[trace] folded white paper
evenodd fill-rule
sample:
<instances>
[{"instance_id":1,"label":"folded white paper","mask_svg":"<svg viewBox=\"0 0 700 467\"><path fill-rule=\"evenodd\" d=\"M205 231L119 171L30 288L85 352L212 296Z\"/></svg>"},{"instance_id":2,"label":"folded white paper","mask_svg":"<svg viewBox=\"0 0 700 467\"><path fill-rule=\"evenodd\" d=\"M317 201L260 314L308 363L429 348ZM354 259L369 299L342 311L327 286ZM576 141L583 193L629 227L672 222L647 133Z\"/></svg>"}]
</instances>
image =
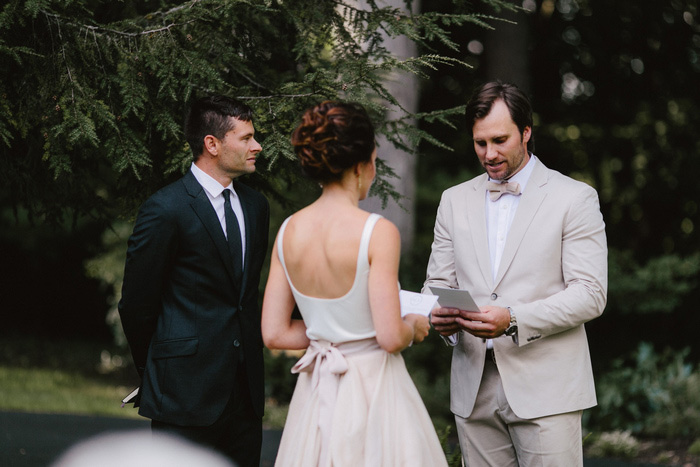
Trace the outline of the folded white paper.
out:
<instances>
[{"instance_id":1,"label":"folded white paper","mask_svg":"<svg viewBox=\"0 0 700 467\"><path fill-rule=\"evenodd\" d=\"M432 286L428 286L429 290L437 297L437 301L441 308L454 308L462 310L479 312L480 310L467 290L444 288Z\"/></svg>"},{"instance_id":2,"label":"folded white paper","mask_svg":"<svg viewBox=\"0 0 700 467\"><path fill-rule=\"evenodd\" d=\"M135 389L125 397L122 401L121 407L123 407L128 403L134 403L137 396L140 390L140 387L138 387Z\"/></svg>"},{"instance_id":3,"label":"folded white paper","mask_svg":"<svg viewBox=\"0 0 700 467\"><path fill-rule=\"evenodd\" d=\"M400 301L401 315L402 317L410 313L420 314L426 316L428 316L434 307L438 297L433 295L428 295L404 290L400 290L399 295Z\"/></svg>"}]
</instances>

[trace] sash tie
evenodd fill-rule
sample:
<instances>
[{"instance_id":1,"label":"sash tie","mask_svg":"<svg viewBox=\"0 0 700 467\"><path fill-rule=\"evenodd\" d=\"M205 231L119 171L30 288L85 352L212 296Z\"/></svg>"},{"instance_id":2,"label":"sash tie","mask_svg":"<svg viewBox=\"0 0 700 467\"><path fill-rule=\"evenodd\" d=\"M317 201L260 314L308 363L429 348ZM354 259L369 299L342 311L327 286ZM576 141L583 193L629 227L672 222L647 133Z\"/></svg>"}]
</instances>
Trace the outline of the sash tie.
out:
<instances>
[{"instance_id":1,"label":"sash tie","mask_svg":"<svg viewBox=\"0 0 700 467\"><path fill-rule=\"evenodd\" d=\"M319 396L319 406L317 424L321 434L321 442L320 465L330 465L330 440L333 416L340 378L348 369L348 364L343 354L338 348L327 341L312 340L305 354L294 366L291 371L295 374L303 372L311 374L311 380L312 390L317 389Z\"/></svg>"},{"instance_id":2,"label":"sash tie","mask_svg":"<svg viewBox=\"0 0 700 467\"><path fill-rule=\"evenodd\" d=\"M295 374L303 372L312 373L312 385L314 388L319 386L321 376L328 376L332 374L338 376L344 374L348 369L348 365L342 352L335 346L327 341L315 340L311 340L306 352L292 368L291 372Z\"/></svg>"}]
</instances>

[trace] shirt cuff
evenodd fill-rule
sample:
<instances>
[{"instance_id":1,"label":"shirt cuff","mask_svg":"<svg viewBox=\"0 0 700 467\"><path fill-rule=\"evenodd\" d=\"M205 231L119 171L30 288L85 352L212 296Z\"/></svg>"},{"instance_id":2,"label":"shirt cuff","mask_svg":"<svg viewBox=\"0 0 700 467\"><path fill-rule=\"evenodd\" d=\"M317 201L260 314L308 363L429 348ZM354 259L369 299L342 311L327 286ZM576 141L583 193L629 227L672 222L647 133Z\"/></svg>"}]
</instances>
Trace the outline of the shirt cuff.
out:
<instances>
[{"instance_id":1,"label":"shirt cuff","mask_svg":"<svg viewBox=\"0 0 700 467\"><path fill-rule=\"evenodd\" d=\"M452 346L453 347L457 345L458 341L458 334L453 334L449 336L442 336L441 334L441 337L448 346Z\"/></svg>"}]
</instances>

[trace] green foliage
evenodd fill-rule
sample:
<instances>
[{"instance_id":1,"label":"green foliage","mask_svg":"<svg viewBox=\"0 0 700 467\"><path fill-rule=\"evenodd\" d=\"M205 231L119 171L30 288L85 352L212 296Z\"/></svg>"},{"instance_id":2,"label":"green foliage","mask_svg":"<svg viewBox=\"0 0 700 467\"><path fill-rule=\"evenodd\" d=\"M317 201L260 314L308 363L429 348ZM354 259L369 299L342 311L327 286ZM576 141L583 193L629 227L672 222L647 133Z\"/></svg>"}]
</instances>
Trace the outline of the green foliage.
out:
<instances>
[{"instance_id":1,"label":"green foliage","mask_svg":"<svg viewBox=\"0 0 700 467\"><path fill-rule=\"evenodd\" d=\"M696 84L700 75L700 44L697 25L699 10L696 0L665 2L645 2L622 0L614 2L593 1L557 2L557 10L547 16L543 11L534 21L538 32L532 66L538 72L533 82L535 102L542 125L535 129L539 151L556 160L558 169L588 181L598 189L612 244L632 250L642 260L661 254L690 254L697 250L700 218L697 193L685 180L698 178L700 171L697 155L700 144L692 129L700 123L700 89Z\"/></svg>"},{"instance_id":2,"label":"green foliage","mask_svg":"<svg viewBox=\"0 0 700 467\"><path fill-rule=\"evenodd\" d=\"M656 404L662 408L654 412L648 419L644 434L654 437L671 439L678 438L691 439L700 435L700 403L697 398L700 393L700 373L697 369L687 376L679 375L669 382L665 392L658 394Z\"/></svg>"},{"instance_id":3,"label":"green foliage","mask_svg":"<svg viewBox=\"0 0 700 467\"><path fill-rule=\"evenodd\" d=\"M649 260L645 265L641 266L634 260L633 251L622 252L611 248L609 262L609 291L608 310L615 312L628 313L653 313L657 312L670 313L678 310L684 299L697 288L700 269L700 252L684 257L676 255L662 255Z\"/></svg>"},{"instance_id":4,"label":"green foliage","mask_svg":"<svg viewBox=\"0 0 700 467\"><path fill-rule=\"evenodd\" d=\"M694 441L688 449L688 452L693 455L700 456L700 438Z\"/></svg>"},{"instance_id":5,"label":"green foliage","mask_svg":"<svg viewBox=\"0 0 700 467\"><path fill-rule=\"evenodd\" d=\"M263 427L266 429L282 430L285 424L289 408L289 405L279 405L273 400L269 399L266 400L265 411L263 417Z\"/></svg>"},{"instance_id":6,"label":"green foliage","mask_svg":"<svg viewBox=\"0 0 700 467\"><path fill-rule=\"evenodd\" d=\"M530 52L526 57L514 57L526 61L530 74L502 78L515 81L529 93L534 109L535 154L548 166L591 184L598 190L610 247L630 253L641 267L652 258L663 255L692 256L697 252L700 241L700 208L693 184L687 182L700 177L700 143L695 130L700 124L700 41L698 37L698 3L694 0L665 2L561 0L536 2L534 12L516 15ZM470 24L449 29L451 39L460 44L484 45L483 52L469 50L461 58L475 67L473 73L454 67L431 73L431 80L424 85L424 109L435 109L453 102L465 103L475 86L494 77L492 64L508 60L508 51L493 46L494 38L511 25L487 21L496 27L496 34ZM454 149L455 153L446 155L438 148L424 145L419 163L421 178L425 172L449 168L455 173L461 168L479 168L470 146L468 130L460 126L457 132L442 127L432 128L430 133ZM442 12L452 10L450 1L435 0L422 6ZM697 290L692 296L685 296L691 303L698 300ZM626 295L633 302L646 306L632 295ZM487 17L490 9L478 8ZM611 298L614 291L611 275Z\"/></svg>"},{"instance_id":7,"label":"green foliage","mask_svg":"<svg viewBox=\"0 0 700 467\"><path fill-rule=\"evenodd\" d=\"M611 369L597 380L598 406L590 412L589 429L596 431L618 430L627 431L631 433L658 436L672 439L677 437L690 438L700 436L700 400L696 397L700 390L700 372L691 364L684 362L690 350L675 352L668 350L657 355L650 344L642 342L634 353L628 358L620 358L613 361Z\"/></svg>"},{"instance_id":8,"label":"green foliage","mask_svg":"<svg viewBox=\"0 0 700 467\"><path fill-rule=\"evenodd\" d=\"M265 385L265 395L272 405L288 405L291 399L297 380L297 376L291 373L291 369L303 353L295 352L289 352L271 351L265 347L264 351L265 371L266 378Z\"/></svg>"},{"instance_id":9,"label":"green foliage","mask_svg":"<svg viewBox=\"0 0 700 467\"><path fill-rule=\"evenodd\" d=\"M607 457L627 459L633 459L638 455L640 448L640 442L628 431L614 431L600 434L590 441L591 444L586 451L588 456L601 458L602 457Z\"/></svg>"},{"instance_id":10,"label":"green foliage","mask_svg":"<svg viewBox=\"0 0 700 467\"><path fill-rule=\"evenodd\" d=\"M127 343L121 323L117 306L121 296L121 290L123 279L124 264L126 259L127 240L132 231L133 225L125 222L117 222L102 234L102 244L101 253L84 262L86 276L91 278L98 279L104 286L109 288L108 296L109 304L109 309L106 316L106 320L112 332L114 343L123 350L127 351Z\"/></svg>"},{"instance_id":11,"label":"green foliage","mask_svg":"<svg viewBox=\"0 0 700 467\"><path fill-rule=\"evenodd\" d=\"M446 345L436 332L431 332L429 336L422 342L402 352L408 370L435 425L439 427L453 426L453 416L449 409L450 391L450 365L452 353L452 348Z\"/></svg>"},{"instance_id":12,"label":"green foliage","mask_svg":"<svg viewBox=\"0 0 700 467\"><path fill-rule=\"evenodd\" d=\"M462 467L462 462L461 451L457 443L453 443L454 437L450 437L452 429L449 425L442 429L437 429L437 432L439 440L446 457L448 467Z\"/></svg>"},{"instance_id":13,"label":"green foliage","mask_svg":"<svg viewBox=\"0 0 700 467\"><path fill-rule=\"evenodd\" d=\"M180 2L169 0L156 2L89 0L10 0L0 10L0 198L5 205L23 206L50 222L60 220L66 213L88 214L112 219L120 215L130 215L147 195L185 171L191 160L180 129L185 111L192 98L216 92L242 98L254 108L259 138L265 149L258 174L248 180L267 193L282 185L293 186L300 176L287 140L302 110L324 99L356 100L366 106L375 120L380 134L412 152L422 140L448 149L441 141L417 126L416 121L433 119L445 123L455 111L410 115L385 88L383 79L392 72L404 71L427 77L424 71L449 66L466 67L460 58L434 53L399 60L384 47L387 37L405 36L427 48L442 41L451 51L459 50L445 27L483 21L475 12L425 15L368 1L364 9L350 1L206 0ZM390 186L391 171L381 164L375 189L383 198L398 196ZM399 109L400 118L387 122L387 109ZM501 0L482 0L488 4L509 5Z\"/></svg>"}]
</instances>

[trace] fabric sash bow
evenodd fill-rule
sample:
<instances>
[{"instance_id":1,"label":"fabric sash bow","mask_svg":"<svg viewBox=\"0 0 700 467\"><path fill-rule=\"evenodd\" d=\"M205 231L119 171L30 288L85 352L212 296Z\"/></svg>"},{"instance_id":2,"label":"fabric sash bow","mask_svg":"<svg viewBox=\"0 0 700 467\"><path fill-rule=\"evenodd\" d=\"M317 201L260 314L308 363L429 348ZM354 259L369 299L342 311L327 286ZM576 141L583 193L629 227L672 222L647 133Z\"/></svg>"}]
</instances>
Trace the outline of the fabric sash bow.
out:
<instances>
[{"instance_id":1,"label":"fabric sash bow","mask_svg":"<svg viewBox=\"0 0 700 467\"><path fill-rule=\"evenodd\" d=\"M305 354L294 366L291 371L295 374L303 372L312 373L311 380L312 390L318 389L319 399L319 408L317 424L320 430L322 439L321 448L321 465L330 465L330 438L332 426L332 418L336 400L340 378L348 369L348 364L342 352L328 341L312 340Z\"/></svg>"}]
</instances>

